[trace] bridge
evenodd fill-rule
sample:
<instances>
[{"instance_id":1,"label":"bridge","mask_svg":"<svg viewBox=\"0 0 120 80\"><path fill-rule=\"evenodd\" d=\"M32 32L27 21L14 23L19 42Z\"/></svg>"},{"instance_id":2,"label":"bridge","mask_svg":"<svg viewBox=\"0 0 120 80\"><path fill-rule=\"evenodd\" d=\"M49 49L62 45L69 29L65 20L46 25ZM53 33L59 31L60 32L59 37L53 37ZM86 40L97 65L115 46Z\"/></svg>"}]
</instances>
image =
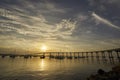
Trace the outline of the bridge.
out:
<instances>
[{"instance_id":1,"label":"bridge","mask_svg":"<svg viewBox=\"0 0 120 80\"><path fill-rule=\"evenodd\" d=\"M108 58L113 59L114 58L118 58L120 62L120 48L116 48L114 49L102 50L98 51L94 51L80 52L42 52L35 54L0 54L1 57L4 58L8 56L9 56L9 57L14 59L16 57L24 57L26 59L34 57L40 57L41 59L45 59L43 58L48 57L52 59L52 58L57 59L65 59L65 58L69 59L73 59L86 58L90 58L88 57L94 58L98 58L96 59L103 58L103 59Z\"/></svg>"}]
</instances>

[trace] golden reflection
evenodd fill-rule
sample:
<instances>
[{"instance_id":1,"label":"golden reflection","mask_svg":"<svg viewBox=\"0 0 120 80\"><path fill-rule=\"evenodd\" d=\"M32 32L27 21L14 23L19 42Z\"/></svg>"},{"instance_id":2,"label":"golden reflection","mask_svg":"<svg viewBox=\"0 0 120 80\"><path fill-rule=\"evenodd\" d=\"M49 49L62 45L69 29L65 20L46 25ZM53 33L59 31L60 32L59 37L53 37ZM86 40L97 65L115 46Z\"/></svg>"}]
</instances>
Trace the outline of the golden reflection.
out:
<instances>
[{"instance_id":1,"label":"golden reflection","mask_svg":"<svg viewBox=\"0 0 120 80\"><path fill-rule=\"evenodd\" d=\"M41 59L40 64L40 70L45 70L45 63L44 59Z\"/></svg>"}]
</instances>

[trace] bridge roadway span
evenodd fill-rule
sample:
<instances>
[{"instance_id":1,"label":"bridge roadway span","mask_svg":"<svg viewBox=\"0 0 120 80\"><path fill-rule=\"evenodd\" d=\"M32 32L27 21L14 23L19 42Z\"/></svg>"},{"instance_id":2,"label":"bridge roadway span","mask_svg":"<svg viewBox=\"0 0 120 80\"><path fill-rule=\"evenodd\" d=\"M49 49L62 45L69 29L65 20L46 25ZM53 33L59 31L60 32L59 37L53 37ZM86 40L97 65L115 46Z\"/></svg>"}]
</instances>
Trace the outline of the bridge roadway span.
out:
<instances>
[{"instance_id":1,"label":"bridge roadway span","mask_svg":"<svg viewBox=\"0 0 120 80\"><path fill-rule=\"evenodd\" d=\"M111 58L115 58L115 57L119 59L120 61L120 48L115 48L117 49L113 49L105 50L95 51L81 52L42 52L34 54L28 54L30 53L26 54L4 54L6 53L0 54L0 55L3 59L4 58L8 56L9 56L9 57L14 59L16 57L24 57L25 59L35 57L41 57L39 58L44 59L46 57L58 59L62 59L67 58L67 59L71 59L75 58L73 59L84 58L88 58L89 57L94 58L94 57L98 58L102 57L100 58L107 58L105 57Z\"/></svg>"}]
</instances>

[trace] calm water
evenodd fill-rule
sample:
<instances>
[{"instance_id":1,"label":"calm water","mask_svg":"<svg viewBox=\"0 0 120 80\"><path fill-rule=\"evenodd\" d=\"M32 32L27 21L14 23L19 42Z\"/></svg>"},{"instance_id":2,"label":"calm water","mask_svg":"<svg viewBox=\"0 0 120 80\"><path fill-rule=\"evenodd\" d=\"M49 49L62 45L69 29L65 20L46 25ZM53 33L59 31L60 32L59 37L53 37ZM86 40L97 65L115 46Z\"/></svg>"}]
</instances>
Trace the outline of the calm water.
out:
<instances>
[{"instance_id":1,"label":"calm water","mask_svg":"<svg viewBox=\"0 0 120 80\"><path fill-rule=\"evenodd\" d=\"M110 70L114 65L118 64L118 60L116 58L113 63L113 60L112 62L107 59L108 60L99 60L99 61L94 58L94 60L90 58L88 59L67 59L61 60L45 58L45 59L36 58L26 59L18 57L14 59L8 58L10 57L6 57L3 59L4 58L0 58L0 80L84 80L91 74L95 74L98 69L101 68L105 70L106 71Z\"/></svg>"}]
</instances>

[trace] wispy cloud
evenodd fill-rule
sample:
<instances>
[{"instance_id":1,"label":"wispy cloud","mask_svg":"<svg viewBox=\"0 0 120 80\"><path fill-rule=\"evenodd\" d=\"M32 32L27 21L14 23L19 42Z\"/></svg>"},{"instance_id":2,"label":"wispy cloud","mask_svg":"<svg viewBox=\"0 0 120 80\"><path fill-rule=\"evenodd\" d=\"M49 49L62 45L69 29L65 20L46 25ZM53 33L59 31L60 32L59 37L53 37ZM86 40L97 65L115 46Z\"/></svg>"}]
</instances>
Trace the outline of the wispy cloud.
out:
<instances>
[{"instance_id":1,"label":"wispy cloud","mask_svg":"<svg viewBox=\"0 0 120 80\"><path fill-rule=\"evenodd\" d=\"M105 24L109 25L110 27L115 28L119 30L120 30L120 27L115 25L111 22L106 19L103 18L98 15L94 12L93 11L92 15L95 19L100 21Z\"/></svg>"},{"instance_id":2,"label":"wispy cloud","mask_svg":"<svg viewBox=\"0 0 120 80\"><path fill-rule=\"evenodd\" d=\"M63 13L67 12L65 10L61 8L56 8L58 7L54 4L50 2L46 2L45 5L46 3L46 8L51 11L56 12Z\"/></svg>"},{"instance_id":3,"label":"wispy cloud","mask_svg":"<svg viewBox=\"0 0 120 80\"><path fill-rule=\"evenodd\" d=\"M5 20L4 18L0 20L0 23L4 25L1 25L0 30L2 34L0 35L6 35L19 37L18 36L19 35L23 36L19 38L24 38L27 37L34 39L32 38L34 38L54 40L59 38L60 39L65 39L63 38L67 39L70 35L71 36L72 33L76 26L76 22L74 21L69 20L71 19L65 19L61 20L57 23L51 24L48 23L50 22L46 20L45 16L43 16L40 12L39 15L35 15L31 16L30 14L26 14L24 13L24 9L23 9L16 7L15 6L15 10L18 10L13 12L7 13L5 13L11 17L5 16L2 17L9 18ZM5 9L3 9L3 10L8 12L10 12ZM9 31L11 34L12 35L7 34ZM19 10L23 12L22 13L20 12L19 11ZM17 33L16 34L16 35L13 34Z\"/></svg>"},{"instance_id":4,"label":"wispy cloud","mask_svg":"<svg viewBox=\"0 0 120 80\"><path fill-rule=\"evenodd\" d=\"M107 41L103 42L105 44L101 44L100 41L101 40L105 37L109 37L104 35L100 40L99 36L101 33L102 32L99 33L96 28L97 28L92 19L91 18L91 13L90 16L88 12L85 12L89 10L81 11L75 9L78 7L79 10L79 6L77 3L78 6L72 7L69 9L68 9L70 5L66 1L63 4L64 0L63 1L59 3L52 1L54 2L47 0L34 0L36 1L30 0L15 0L13 4L12 0L2 0L2 2L0 2L0 8L1 6L0 12L5 15L0 15L0 42L1 46L13 46L17 47L19 46L30 47L38 45L38 46L43 43L50 45L50 47L59 48L64 48L63 44L68 45L72 48L90 48L96 46L96 44L107 45L107 43L109 47L109 42L108 44ZM96 19L96 21L101 22L108 25L113 28L120 30L119 28L120 27L113 24L109 21L103 18L95 13L92 13L92 18ZM116 41L116 43L111 43L111 41L109 41L111 44L110 46L114 45L118 45L116 44L119 43L116 39L114 42ZM116 37L119 38L119 36L114 37L116 38ZM112 34L114 35L114 33L109 33ZM118 35L119 31L118 33L115 33ZM81 4L80 8L82 6ZM99 41L97 40L98 38L99 40ZM83 2L85 1L80 1ZM10 3L5 3L8 2ZM74 13L73 11L74 9Z\"/></svg>"}]
</instances>

